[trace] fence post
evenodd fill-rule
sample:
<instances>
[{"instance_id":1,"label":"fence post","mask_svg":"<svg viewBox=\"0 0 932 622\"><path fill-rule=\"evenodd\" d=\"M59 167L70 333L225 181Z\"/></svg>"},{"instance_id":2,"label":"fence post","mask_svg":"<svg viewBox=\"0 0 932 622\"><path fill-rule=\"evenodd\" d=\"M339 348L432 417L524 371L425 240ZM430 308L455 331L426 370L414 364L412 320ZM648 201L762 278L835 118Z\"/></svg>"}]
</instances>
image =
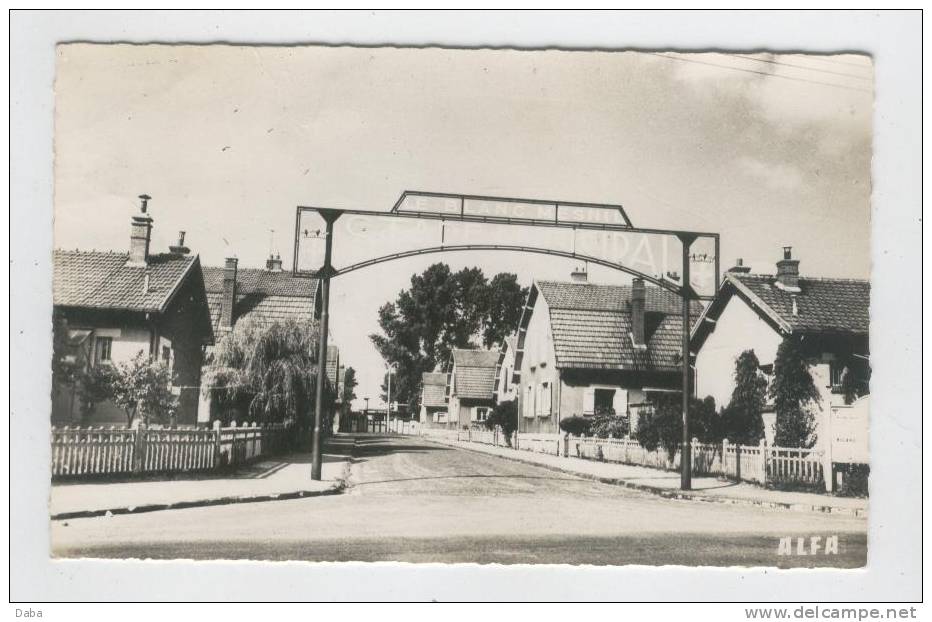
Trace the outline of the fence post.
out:
<instances>
[{"instance_id":1,"label":"fence post","mask_svg":"<svg viewBox=\"0 0 932 622\"><path fill-rule=\"evenodd\" d=\"M133 458L133 473L140 473L144 470L146 454L146 423L140 422L135 430L134 435Z\"/></svg>"},{"instance_id":2,"label":"fence post","mask_svg":"<svg viewBox=\"0 0 932 622\"><path fill-rule=\"evenodd\" d=\"M728 470L728 466L726 458L728 451L729 442L727 438L722 438L721 459L721 468L723 476L728 477L729 474Z\"/></svg>"},{"instance_id":3,"label":"fence post","mask_svg":"<svg viewBox=\"0 0 932 622\"><path fill-rule=\"evenodd\" d=\"M563 445L563 457L569 457L569 434L568 432L564 434ZM559 454L559 443L558 445L558 456Z\"/></svg>"},{"instance_id":4,"label":"fence post","mask_svg":"<svg viewBox=\"0 0 932 622\"><path fill-rule=\"evenodd\" d=\"M768 477L769 452L765 438L762 438L759 445L760 449L762 469L762 479L761 484L766 485Z\"/></svg>"},{"instance_id":5,"label":"fence post","mask_svg":"<svg viewBox=\"0 0 932 622\"><path fill-rule=\"evenodd\" d=\"M214 437L213 457L212 468L216 468L220 466L221 450L220 451L221 443L220 445L221 434L220 430L221 426L220 420L214 420L212 426Z\"/></svg>"}]
</instances>

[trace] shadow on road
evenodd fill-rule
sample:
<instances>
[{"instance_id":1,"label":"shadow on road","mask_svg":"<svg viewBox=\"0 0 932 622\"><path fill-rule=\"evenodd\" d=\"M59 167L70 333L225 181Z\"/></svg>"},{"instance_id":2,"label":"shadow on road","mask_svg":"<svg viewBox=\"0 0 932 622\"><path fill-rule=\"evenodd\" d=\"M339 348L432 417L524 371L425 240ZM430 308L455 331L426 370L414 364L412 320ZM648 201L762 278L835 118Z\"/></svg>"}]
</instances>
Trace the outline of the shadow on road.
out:
<instances>
[{"instance_id":1,"label":"shadow on road","mask_svg":"<svg viewBox=\"0 0 932 622\"><path fill-rule=\"evenodd\" d=\"M576 477L559 477L516 475L499 475L469 474L467 475L457 475L405 478L390 479L359 482L354 484L354 487L359 487L367 485L404 482L417 481L442 480L477 479L493 479L526 480L564 481L580 481Z\"/></svg>"}]
</instances>

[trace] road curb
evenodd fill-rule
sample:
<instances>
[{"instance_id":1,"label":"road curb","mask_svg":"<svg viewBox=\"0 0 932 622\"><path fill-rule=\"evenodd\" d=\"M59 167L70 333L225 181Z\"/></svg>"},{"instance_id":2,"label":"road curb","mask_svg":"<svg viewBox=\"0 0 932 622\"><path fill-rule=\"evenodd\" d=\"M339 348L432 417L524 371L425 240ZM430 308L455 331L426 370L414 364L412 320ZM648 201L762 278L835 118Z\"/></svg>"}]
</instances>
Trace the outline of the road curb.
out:
<instances>
[{"instance_id":1,"label":"road curb","mask_svg":"<svg viewBox=\"0 0 932 622\"><path fill-rule=\"evenodd\" d=\"M477 448L464 446L459 443L447 443L443 441L426 437L427 440L450 446L458 447L464 450L540 467L549 470L573 475L581 478L649 493L665 498L731 505L743 505L788 511L837 514L861 518L867 518L867 508L843 508L838 506L783 502L716 496L693 492L688 492L641 484L620 478L612 478L542 463L516 456L501 455Z\"/></svg>"},{"instance_id":2,"label":"road curb","mask_svg":"<svg viewBox=\"0 0 932 622\"><path fill-rule=\"evenodd\" d=\"M50 520L60 520L118 515L137 514L160 511L245 503L256 503L333 495L342 493L346 482L338 481L328 488L321 490L301 490L278 493L255 495L232 496L167 503L146 504L135 506L90 510L83 510L57 513L50 516Z\"/></svg>"}]
</instances>

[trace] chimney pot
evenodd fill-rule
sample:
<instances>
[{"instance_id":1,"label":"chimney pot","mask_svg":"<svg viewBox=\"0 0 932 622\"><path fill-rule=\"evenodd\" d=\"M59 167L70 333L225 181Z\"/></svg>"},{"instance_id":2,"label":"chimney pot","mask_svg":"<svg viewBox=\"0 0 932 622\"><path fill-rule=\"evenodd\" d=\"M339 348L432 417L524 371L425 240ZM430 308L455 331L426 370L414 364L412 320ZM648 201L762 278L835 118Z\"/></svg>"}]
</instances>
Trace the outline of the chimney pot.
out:
<instances>
[{"instance_id":1,"label":"chimney pot","mask_svg":"<svg viewBox=\"0 0 932 622\"><path fill-rule=\"evenodd\" d=\"M266 262L266 270L274 272L278 272L282 271L282 262L279 256L274 255L270 254L270 255Z\"/></svg>"},{"instance_id":2,"label":"chimney pot","mask_svg":"<svg viewBox=\"0 0 932 622\"><path fill-rule=\"evenodd\" d=\"M588 282L588 277L586 268L576 267L571 273L571 280L575 282Z\"/></svg>"},{"instance_id":3,"label":"chimney pot","mask_svg":"<svg viewBox=\"0 0 932 622\"><path fill-rule=\"evenodd\" d=\"M144 194L139 197L142 200L139 214L133 216L131 220L131 230L130 251L128 265L143 266L147 264L151 239L151 233L153 220L147 213L147 204L151 197Z\"/></svg>"},{"instance_id":4,"label":"chimney pot","mask_svg":"<svg viewBox=\"0 0 932 622\"><path fill-rule=\"evenodd\" d=\"M787 291L796 292L800 292L799 283L799 260L792 258L791 247L783 246L784 258L777 262L777 273L776 286Z\"/></svg>"},{"instance_id":5,"label":"chimney pot","mask_svg":"<svg viewBox=\"0 0 932 622\"><path fill-rule=\"evenodd\" d=\"M228 257L225 261L220 323L221 327L228 328L232 328L234 324L234 307L236 287L238 259L235 257Z\"/></svg>"},{"instance_id":6,"label":"chimney pot","mask_svg":"<svg viewBox=\"0 0 932 622\"><path fill-rule=\"evenodd\" d=\"M750 267L744 265L742 258L737 258L734 266L728 269L728 272L735 273L750 273Z\"/></svg>"},{"instance_id":7,"label":"chimney pot","mask_svg":"<svg viewBox=\"0 0 932 622\"><path fill-rule=\"evenodd\" d=\"M170 246L169 249L172 254L178 256L182 256L188 254L190 251L190 249L184 245L185 231L179 231L178 239L177 244Z\"/></svg>"},{"instance_id":8,"label":"chimney pot","mask_svg":"<svg viewBox=\"0 0 932 622\"><path fill-rule=\"evenodd\" d=\"M633 344L637 347L646 347L645 336L645 310L646 290L644 280L636 277L632 282L631 305L631 336Z\"/></svg>"}]
</instances>

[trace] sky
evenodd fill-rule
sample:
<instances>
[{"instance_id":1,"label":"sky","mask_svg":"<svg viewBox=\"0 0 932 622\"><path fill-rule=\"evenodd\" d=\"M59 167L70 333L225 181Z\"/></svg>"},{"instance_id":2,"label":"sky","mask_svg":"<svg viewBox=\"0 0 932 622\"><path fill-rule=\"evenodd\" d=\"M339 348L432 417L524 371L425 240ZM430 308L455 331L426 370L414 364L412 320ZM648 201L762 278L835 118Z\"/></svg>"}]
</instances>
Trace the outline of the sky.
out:
<instances>
[{"instance_id":1,"label":"sky","mask_svg":"<svg viewBox=\"0 0 932 622\"><path fill-rule=\"evenodd\" d=\"M56 248L126 250L130 221L142 192L152 196L153 250L164 250L185 229L186 243L205 265L222 265L225 256L237 255L243 267L261 267L272 250L291 266L296 205L388 211L405 189L412 190L622 204L635 226L718 232L723 270L740 257L757 272L772 273L785 245L791 245L802 275L869 278L873 69L869 57L853 55L695 54L647 52L472 50L394 48L60 44L56 77L54 235ZM525 286L535 278L566 279L575 265L570 259L513 253L449 252L385 263L332 280L331 332L344 364L358 370L357 407L367 395L376 406L384 365L367 336L378 330L376 310L408 285L411 276L436 261L481 268L490 277L500 271L516 272ZM592 264L590 282L627 283L628 275ZM396 244L420 244L419 234L408 232Z\"/></svg>"}]
</instances>

